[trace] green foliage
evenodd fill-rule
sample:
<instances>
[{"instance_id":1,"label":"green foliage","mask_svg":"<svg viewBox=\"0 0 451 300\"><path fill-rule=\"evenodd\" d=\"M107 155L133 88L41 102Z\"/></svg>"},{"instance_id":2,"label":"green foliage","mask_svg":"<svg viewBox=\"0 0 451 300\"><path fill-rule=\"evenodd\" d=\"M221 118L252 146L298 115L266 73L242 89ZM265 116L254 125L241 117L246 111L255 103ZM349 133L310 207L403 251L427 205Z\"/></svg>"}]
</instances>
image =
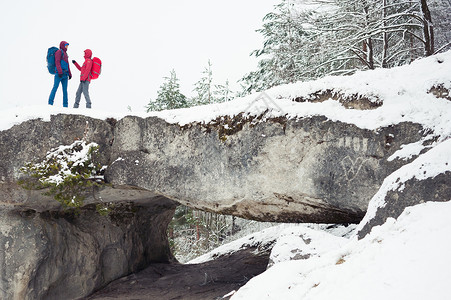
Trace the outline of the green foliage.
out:
<instances>
[{"instance_id":1,"label":"green foliage","mask_svg":"<svg viewBox=\"0 0 451 300\"><path fill-rule=\"evenodd\" d=\"M161 85L157 95L157 99L154 101L151 100L146 107L147 112L154 111L159 111L169 109L174 109L188 107L187 99L186 96L181 93L180 90L179 80L176 75L175 70L171 70L170 77L164 77L165 82Z\"/></svg>"},{"instance_id":2,"label":"green foliage","mask_svg":"<svg viewBox=\"0 0 451 300\"><path fill-rule=\"evenodd\" d=\"M96 204L96 211L102 216L106 216L110 214L115 208L114 204L103 203L101 204Z\"/></svg>"},{"instance_id":3,"label":"green foliage","mask_svg":"<svg viewBox=\"0 0 451 300\"><path fill-rule=\"evenodd\" d=\"M233 100L234 96L230 88L228 79L225 84L213 84L213 75L211 62L208 59L208 64L202 72L202 76L194 85L194 96L189 98L182 94L180 90L179 79L178 79L174 70L171 71L170 77L164 77L164 82L160 87L156 100L150 100L146 107L145 106L147 112L183 108L214 103L219 103Z\"/></svg>"},{"instance_id":4,"label":"green foliage","mask_svg":"<svg viewBox=\"0 0 451 300\"><path fill-rule=\"evenodd\" d=\"M55 200L61 203L64 209L78 209L83 206L83 202L88 192L93 192L94 188L103 184L103 174L104 170L99 163L94 162L98 152L98 145L94 143L86 144L86 141L75 141L71 146L61 146L48 152L44 160L37 163L27 163L20 171L27 176L18 182L24 189L46 189L43 195L53 196ZM108 212L107 206L99 205L97 209L99 213L104 214Z\"/></svg>"}]
</instances>

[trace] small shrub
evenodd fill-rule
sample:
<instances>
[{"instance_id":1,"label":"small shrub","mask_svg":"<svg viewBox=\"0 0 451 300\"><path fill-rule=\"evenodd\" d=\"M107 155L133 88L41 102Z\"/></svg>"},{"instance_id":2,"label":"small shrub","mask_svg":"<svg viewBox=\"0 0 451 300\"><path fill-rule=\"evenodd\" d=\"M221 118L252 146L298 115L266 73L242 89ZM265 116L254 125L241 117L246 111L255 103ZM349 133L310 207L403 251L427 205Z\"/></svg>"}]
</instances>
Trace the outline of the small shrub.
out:
<instances>
[{"instance_id":1,"label":"small shrub","mask_svg":"<svg viewBox=\"0 0 451 300\"><path fill-rule=\"evenodd\" d=\"M36 163L27 163L20 171L27 176L18 182L24 189L48 189L43 194L51 196L56 200L62 204L64 209L72 208L77 209L83 206L83 202L88 192L93 192L95 187L104 184L103 174L106 168L95 162L95 158L98 153L98 145L95 143L87 143L83 141L76 141L72 144L68 146L61 146L48 152L43 161ZM103 204L97 205L97 211L101 214L106 214L109 210Z\"/></svg>"}]
</instances>

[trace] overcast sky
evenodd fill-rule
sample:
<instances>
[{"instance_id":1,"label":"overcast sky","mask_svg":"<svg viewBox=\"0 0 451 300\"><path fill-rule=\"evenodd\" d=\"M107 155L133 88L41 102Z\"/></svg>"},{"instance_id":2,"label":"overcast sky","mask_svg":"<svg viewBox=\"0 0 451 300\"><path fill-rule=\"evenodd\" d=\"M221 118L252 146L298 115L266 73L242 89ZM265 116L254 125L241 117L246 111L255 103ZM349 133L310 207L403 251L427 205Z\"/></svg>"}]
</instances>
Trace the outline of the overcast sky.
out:
<instances>
[{"instance_id":1,"label":"overcast sky","mask_svg":"<svg viewBox=\"0 0 451 300\"><path fill-rule=\"evenodd\" d=\"M150 98L155 98L164 76L169 76L171 69L175 70L180 81L182 92L187 96L191 96L194 83L200 79L202 70L207 66L208 59L212 61L214 81L223 84L228 79L233 88L238 89L236 82L243 75L256 67L257 59L249 56L250 52L262 46L262 36L254 30L261 28L263 16L272 10L278 0L230 0L226 1L206 0L139 1L83 0L74 1L42 0L16 1L0 0L0 101L1 107L47 103L54 77L47 72L45 59L48 47L58 46L61 39L69 42L69 58L83 64L83 51L88 48L93 51L93 55L102 59L103 64L101 77L91 82L90 91L94 108L117 108L126 110L129 104L135 112L143 111ZM69 83L69 105L72 106L79 81L79 71L71 64L73 78ZM62 94L60 86L54 105L62 105ZM85 104L83 96L81 106Z\"/></svg>"}]
</instances>

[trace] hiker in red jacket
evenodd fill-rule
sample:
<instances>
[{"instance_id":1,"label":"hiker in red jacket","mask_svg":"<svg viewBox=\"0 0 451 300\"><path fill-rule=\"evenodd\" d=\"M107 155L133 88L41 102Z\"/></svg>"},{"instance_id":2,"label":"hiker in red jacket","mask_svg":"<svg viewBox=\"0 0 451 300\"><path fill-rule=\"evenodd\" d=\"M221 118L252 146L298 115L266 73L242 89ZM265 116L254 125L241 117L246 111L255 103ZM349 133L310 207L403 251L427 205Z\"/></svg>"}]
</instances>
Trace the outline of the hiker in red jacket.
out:
<instances>
[{"instance_id":1,"label":"hiker in red jacket","mask_svg":"<svg viewBox=\"0 0 451 300\"><path fill-rule=\"evenodd\" d=\"M82 92L86 100L86 108L91 108L91 102L89 94L89 85L92 77L91 72L93 62L91 58L92 56L92 52L89 48L84 51L84 55L85 61L81 67L74 59L72 62L77 68L77 69L81 71L80 80L80 84L76 93L75 103L73 107L78 109Z\"/></svg>"}]
</instances>

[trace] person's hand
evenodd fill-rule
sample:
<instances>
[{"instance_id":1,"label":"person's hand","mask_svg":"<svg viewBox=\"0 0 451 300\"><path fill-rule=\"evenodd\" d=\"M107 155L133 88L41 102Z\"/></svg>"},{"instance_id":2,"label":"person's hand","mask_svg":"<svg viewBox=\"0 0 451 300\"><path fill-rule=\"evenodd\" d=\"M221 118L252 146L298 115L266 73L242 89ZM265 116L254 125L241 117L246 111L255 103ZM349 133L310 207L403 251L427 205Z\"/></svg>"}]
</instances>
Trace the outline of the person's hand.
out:
<instances>
[{"instance_id":1,"label":"person's hand","mask_svg":"<svg viewBox=\"0 0 451 300\"><path fill-rule=\"evenodd\" d=\"M59 78L62 78L62 74L58 74Z\"/></svg>"},{"instance_id":2,"label":"person's hand","mask_svg":"<svg viewBox=\"0 0 451 300\"><path fill-rule=\"evenodd\" d=\"M76 64L76 61L74 60L71 61L73 62L71 63Z\"/></svg>"}]
</instances>

